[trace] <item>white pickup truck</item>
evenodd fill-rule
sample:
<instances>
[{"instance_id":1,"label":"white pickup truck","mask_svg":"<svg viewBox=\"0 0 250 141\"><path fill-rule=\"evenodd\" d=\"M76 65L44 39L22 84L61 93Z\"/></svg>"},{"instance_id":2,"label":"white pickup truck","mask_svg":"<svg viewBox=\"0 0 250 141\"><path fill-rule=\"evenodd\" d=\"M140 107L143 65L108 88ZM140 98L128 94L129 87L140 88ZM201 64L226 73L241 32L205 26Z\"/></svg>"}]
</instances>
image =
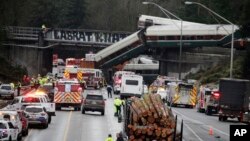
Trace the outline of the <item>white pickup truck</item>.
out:
<instances>
[{"instance_id":1,"label":"white pickup truck","mask_svg":"<svg viewBox=\"0 0 250 141\"><path fill-rule=\"evenodd\" d=\"M45 107L47 112L49 116L49 124L51 121L51 116L55 116L55 103L48 102L47 98L45 96L41 95L24 95L26 96L21 96L15 97L11 103L6 107L4 108L6 109L23 110L26 106L31 105L41 106Z\"/></svg>"}]
</instances>

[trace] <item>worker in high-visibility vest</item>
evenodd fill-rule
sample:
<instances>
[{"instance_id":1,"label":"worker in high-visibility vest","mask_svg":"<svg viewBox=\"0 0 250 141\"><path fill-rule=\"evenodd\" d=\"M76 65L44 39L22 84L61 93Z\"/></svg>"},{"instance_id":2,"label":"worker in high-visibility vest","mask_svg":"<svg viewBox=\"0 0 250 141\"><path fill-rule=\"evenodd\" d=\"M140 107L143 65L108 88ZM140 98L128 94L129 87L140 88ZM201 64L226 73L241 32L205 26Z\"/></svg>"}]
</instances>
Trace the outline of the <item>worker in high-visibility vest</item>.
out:
<instances>
[{"instance_id":1,"label":"worker in high-visibility vest","mask_svg":"<svg viewBox=\"0 0 250 141\"><path fill-rule=\"evenodd\" d=\"M18 82L17 85L17 96L20 96L21 86L21 82Z\"/></svg>"},{"instance_id":2,"label":"worker in high-visibility vest","mask_svg":"<svg viewBox=\"0 0 250 141\"><path fill-rule=\"evenodd\" d=\"M13 90L15 88L15 84L13 82L11 83L10 84Z\"/></svg>"},{"instance_id":3,"label":"worker in high-visibility vest","mask_svg":"<svg viewBox=\"0 0 250 141\"><path fill-rule=\"evenodd\" d=\"M109 134L107 139L104 141L113 141L112 135L110 134Z\"/></svg>"},{"instance_id":4,"label":"worker in high-visibility vest","mask_svg":"<svg viewBox=\"0 0 250 141\"><path fill-rule=\"evenodd\" d=\"M121 107L123 103L121 99L117 97L116 97L114 101L115 110L116 112L115 113L115 117L117 114L117 116L121 114Z\"/></svg>"}]
</instances>

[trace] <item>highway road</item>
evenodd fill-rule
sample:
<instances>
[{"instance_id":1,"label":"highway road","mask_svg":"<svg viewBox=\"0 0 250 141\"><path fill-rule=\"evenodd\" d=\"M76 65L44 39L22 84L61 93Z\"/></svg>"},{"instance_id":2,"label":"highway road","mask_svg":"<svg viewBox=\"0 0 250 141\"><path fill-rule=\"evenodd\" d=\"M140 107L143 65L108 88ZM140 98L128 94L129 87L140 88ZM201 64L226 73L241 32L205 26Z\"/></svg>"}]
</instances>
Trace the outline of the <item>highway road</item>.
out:
<instances>
[{"instance_id":1,"label":"highway road","mask_svg":"<svg viewBox=\"0 0 250 141\"><path fill-rule=\"evenodd\" d=\"M33 127L30 130L29 135L22 140L27 141L104 141L110 132L115 139L116 134L122 130L122 123L118 123L117 119L114 115L113 99L106 99L105 115L103 116L98 112L86 112L86 114L83 114L79 111L73 111L66 109L60 111L56 111L56 116L53 118L51 123L47 129L42 129L38 127ZM98 91L104 93L106 98L106 93L105 89ZM86 90L85 93L92 91L93 90Z\"/></svg>"},{"instance_id":2,"label":"highway road","mask_svg":"<svg viewBox=\"0 0 250 141\"><path fill-rule=\"evenodd\" d=\"M73 111L64 109L56 112L56 116L53 118L51 123L47 129L42 129L38 127L33 127L30 131L28 136L23 139L25 141L82 141L104 141L108 134L111 133L115 140L116 133L122 131L122 123L117 123L117 118L113 116L114 114L113 99L108 99L105 89L97 91L103 93L106 99L106 108L105 115L103 116L98 112L88 112L82 115L80 111ZM235 120L231 120L226 122L222 122L218 121L218 116L208 116L203 113L197 113L196 109L182 108L172 108L174 113L178 116L178 125L180 128L180 123L183 118L184 124L184 130L183 134L184 138L183 141L229 141L229 128L230 124L241 124ZM91 92L93 90L86 90L85 93ZM209 131L212 131L212 135L209 134Z\"/></svg>"},{"instance_id":3,"label":"highway road","mask_svg":"<svg viewBox=\"0 0 250 141\"><path fill-rule=\"evenodd\" d=\"M239 123L236 119L229 119L228 121L224 122L219 121L217 115L209 116L208 116L203 113L199 113L195 108L193 109L177 107L175 107L174 109L173 107L173 112L177 115L179 124L183 118L184 124L184 129L183 136L185 141L229 141L229 130L230 125L238 124L242 124L243 123Z\"/></svg>"}]
</instances>

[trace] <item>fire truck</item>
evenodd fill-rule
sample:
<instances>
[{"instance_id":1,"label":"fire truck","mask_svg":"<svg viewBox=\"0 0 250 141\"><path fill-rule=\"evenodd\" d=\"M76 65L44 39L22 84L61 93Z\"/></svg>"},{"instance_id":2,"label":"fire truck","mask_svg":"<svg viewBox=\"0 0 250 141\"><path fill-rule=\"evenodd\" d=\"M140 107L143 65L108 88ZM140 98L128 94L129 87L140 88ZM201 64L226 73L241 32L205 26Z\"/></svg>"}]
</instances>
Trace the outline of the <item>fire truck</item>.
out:
<instances>
[{"instance_id":1,"label":"fire truck","mask_svg":"<svg viewBox=\"0 0 250 141\"><path fill-rule=\"evenodd\" d=\"M201 86L200 89L200 91L198 95L197 111L200 112L205 112L206 115L217 114L218 112L218 106L219 108L218 104L220 95L220 92L216 89L209 88L207 87Z\"/></svg>"},{"instance_id":2,"label":"fire truck","mask_svg":"<svg viewBox=\"0 0 250 141\"><path fill-rule=\"evenodd\" d=\"M95 64L93 60L91 60L91 54L86 54L86 58L77 59L75 58L67 58L65 61L65 66L61 69L59 69L64 71L63 72L64 74L67 70L68 75L69 74L67 78L69 79L76 78L77 78L79 82L85 82L84 86L85 88L92 87L96 88L97 89L104 86L104 79L103 75L102 70L98 69L95 69ZM53 55L53 64L57 64L58 60L57 59L57 55ZM60 70L58 69L59 65L53 65L53 72L56 73L56 70ZM80 78L79 76L80 73ZM60 76L59 78L61 78Z\"/></svg>"},{"instance_id":3,"label":"fire truck","mask_svg":"<svg viewBox=\"0 0 250 141\"><path fill-rule=\"evenodd\" d=\"M73 107L75 111L76 110L80 110L81 109L81 105L83 96L82 94L83 90L78 81L76 78L72 78L74 79L60 79L56 82L55 86L54 95L54 102L57 110L59 110L63 107Z\"/></svg>"},{"instance_id":4,"label":"fire truck","mask_svg":"<svg viewBox=\"0 0 250 141\"><path fill-rule=\"evenodd\" d=\"M78 78L78 73L81 72L82 77L81 79L85 81L85 88L92 87L93 87L96 89L98 89L104 85L104 79L102 71L99 69L95 69L94 63L93 61L89 61L83 58L82 59L68 58L66 60L66 64L65 71L66 69L69 73L69 77L72 78Z\"/></svg>"},{"instance_id":5,"label":"fire truck","mask_svg":"<svg viewBox=\"0 0 250 141\"><path fill-rule=\"evenodd\" d=\"M178 106L183 106L187 107L192 108L196 105L197 97L197 86L194 84L182 82L175 83L177 82L170 82L172 83L168 83L169 90L168 91L167 97L167 102L174 107L180 105Z\"/></svg>"},{"instance_id":6,"label":"fire truck","mask_svg":"<svg viewBox=\"0 0 250 141\"><path fill-rule=\"evenodd\" d=\"M52 69L52 73L55 78L63 78L64 68L65 70L65 64L63 60L63 59L58 58L58 55L56 54L53 55Z\"/></svg>"},{"instance_id":7,"label":"fire truck","mask_svg":"<svg viewBox=\"0 0 250 141\"><path fill-rule=\"evenodd\" d=\"M83 79L85 82L85 88L92 87L96 88L94 89L98 89L102 87L103 87L104 83L104 79L102 71L99 69L93 69L83 68L79 68L79 71L83 73Z\"/></svg>"}]
</instances>

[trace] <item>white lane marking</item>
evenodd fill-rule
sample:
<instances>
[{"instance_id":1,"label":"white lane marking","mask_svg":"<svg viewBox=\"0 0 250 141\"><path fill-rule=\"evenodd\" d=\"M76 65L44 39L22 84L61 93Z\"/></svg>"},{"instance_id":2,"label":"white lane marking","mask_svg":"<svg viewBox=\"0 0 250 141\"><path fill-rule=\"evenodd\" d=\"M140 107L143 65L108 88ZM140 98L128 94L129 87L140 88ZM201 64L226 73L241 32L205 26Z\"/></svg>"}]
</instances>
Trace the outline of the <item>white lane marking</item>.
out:
<instances>
[{"instance_id":1,"label":"white lane marking","mask_svg":"<svg viewBox=\"0 0 250 141\"><path fill-rule=\"evenodd\" d=\"M33 130L31 129L27 129L30 130L28 134L28 136L26 136L24 141L26 141L30 138L29 137Z\"/></svg>"},{"instance_id":2,"label":"white lane marking","mask_svg":"<svg viewBox=\"0 0 250 141\"><path fill-rule=\"evenodd\" d=\"M72 111L70 111L67 122L66 129L65 131L64 129L64 139L63 137L64 141L68 140L67 139L68 131L69 129L70 121L72 113Z\"/></svg>"},{"instance_id":3,"label":"white lane marking","mask_svg":"<svg viewBox=\"0 0 250 141\"><path fill-rule=\"evenodd\" d=\"M197 138L198 139L200 140L198 141L203 141L195 132L192 128L191 130L191 127L188 125L184 123L184 127L185 125Z\"/></svg>"},{"instance_id":4,"label":"white lane marking","mask_svg":"<svg viewBox=\"0 0 250 141\"><path fill-rule=\"evenodd\" d=\"M225 135L228 136L229 136L229 134L218 129L210 125L205 124L197 120L192 119L182 114L176 110L174 110L174 112L180 115L188 120L193 122L197 124L201 124L201 126L205 126L207 129L211 129L209 128L211 127L218 132L220 132L220 133Z\"/></svg>"}]
</instances>

